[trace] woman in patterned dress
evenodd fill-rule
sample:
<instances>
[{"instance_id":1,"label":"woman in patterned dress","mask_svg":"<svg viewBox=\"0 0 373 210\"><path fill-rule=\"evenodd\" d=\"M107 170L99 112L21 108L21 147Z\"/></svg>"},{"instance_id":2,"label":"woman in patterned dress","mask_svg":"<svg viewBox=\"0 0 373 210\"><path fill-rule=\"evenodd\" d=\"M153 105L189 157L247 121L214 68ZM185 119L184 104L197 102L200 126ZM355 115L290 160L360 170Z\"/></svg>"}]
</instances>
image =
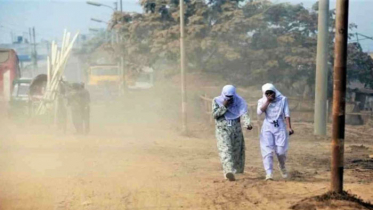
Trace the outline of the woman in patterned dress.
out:
<instances>
[{"instance_id":1,"label":"woman in patterned dress","mask_svg":"<svg viewBox=\"0 0 373 210\"><path fill-rule=\"evenodd\" d=\"M212 108L216 126L216 131L217 145L223 169L224 177L230 181L235 181L235 174L244 172L245 160L245 144L241 126L241 121L242 119L245 129L251 130L252 128L248 111L247 104L243 98L236 94L236 88L230 84L223 87L222 94L213 100Z\"/></svg>"}]
</instances>

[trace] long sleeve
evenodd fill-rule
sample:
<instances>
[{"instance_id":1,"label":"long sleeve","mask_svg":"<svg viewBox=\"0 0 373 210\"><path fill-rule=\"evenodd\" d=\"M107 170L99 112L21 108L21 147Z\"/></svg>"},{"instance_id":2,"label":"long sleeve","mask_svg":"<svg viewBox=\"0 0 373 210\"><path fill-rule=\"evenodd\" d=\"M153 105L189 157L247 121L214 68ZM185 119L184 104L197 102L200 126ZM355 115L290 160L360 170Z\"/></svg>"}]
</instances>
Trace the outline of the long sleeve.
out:
<instances>
[{"instance_id":1,"label":"long sleeve","mask_svg":"<svg viewBox=\"0 0 373 210\"><path fill-rule=\"evenodd\" d=\"M258 99L257 113L257 115L261 115L263 112L261 109L261 108L263 105L263 101L261 98L259 101Z\"/></svg>"},{"instance_id":2,"label":"long sleeve","mask_svg":"<svg viewBox=\"0 0 373 210\"><path fill-rule=\"evenodd\" d=\"M242 114L241 118L243 122L244 127L246 127L250 125L251 125L251 119L249 115L249 111L247 112L243 115Z\"/></svg>"},{"instance_id":3,"label":"long sleeve","mask_svg":"<svg viewBox=\"0 0 373 210\"><path fill-rule=\"evenodd\" d=\"M284 106L284 111L283 109L285 117L290 117L290 112L288 103L288 99L286 98L285 97Z\"/></svg>"},{"instance_id":4,"label":"long sleeve","mask_svg":"<svg viewBox=\"0 0 373 210\"><path fill-rule=\"evenodd\" d=\"M217 119L223 116L224 116L225 112L226 114L227 108L224 106L219 106L214 99L212 102L212 114L215 120L216 119Z\"/></svg>"}]
</instances>

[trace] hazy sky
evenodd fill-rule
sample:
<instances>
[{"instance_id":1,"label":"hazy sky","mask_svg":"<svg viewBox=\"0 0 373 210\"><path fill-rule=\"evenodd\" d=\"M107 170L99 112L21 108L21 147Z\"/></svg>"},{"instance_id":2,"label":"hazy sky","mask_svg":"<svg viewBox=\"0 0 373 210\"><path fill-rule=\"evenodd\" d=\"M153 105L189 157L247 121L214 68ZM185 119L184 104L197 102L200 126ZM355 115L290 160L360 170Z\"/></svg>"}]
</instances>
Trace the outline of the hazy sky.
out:
<instances>
[{"instance_id":1,"label":"hazy sky","mask_svg":"<svg viewBox=\"0 0 373 210\"><path fill-rule=\"evenodd\" d=\"M104 7L98 7L87 5L85 0L0 0L0 43L9 43L11 39L11 31L16 35L24 35L28 37L28 28L35 26L36 32L37 40L43 39L52 40L56 38L60 40L65 27L72 32L79 31L82 33L89 33L88 27L97 28L103 28L107 26L102 23L98 23L90 21L91 17L109 21L112 11L111 9ZM350 0L350 22L355 22L358 26L357 32L373 37L373 24L371 24L373 17L373 0ZM142 10L137 0L123 0L123 10L141 12ZM277 3L283 2L302 3L305 7L309 8L317 1L311 0L272 0ZM373 51L373 40L362 40L361 43L366 51ZM112 6L115 0L93 0ZM330 0L330 7L335 8L336 0Z\"/></svg>"},{"instance_id":2,"label":"hazy sky","mask_svg":"<svg viewBox=\"0 0 373 210\"><path fill-rule=\"evenodd\" d=\"M35 27L37 40L44 39L52 40L56 38L61 39L64 28L71 32L79 31L82 33L89 33L89 28L105 28L107 24L90 21L90 18L95 18L107 21L111 19L112 9L105 7L99 7L88 5L85 0L0 0L0 43L9 43L11 39L11 32L20 35L25 32L28 38L28 27ZM141 12L141 8L136 0L123 0L123 11L134 11ZM114 6L113 1L103 0L93 0L110 6Z\"/></svg>"}]
</instances>

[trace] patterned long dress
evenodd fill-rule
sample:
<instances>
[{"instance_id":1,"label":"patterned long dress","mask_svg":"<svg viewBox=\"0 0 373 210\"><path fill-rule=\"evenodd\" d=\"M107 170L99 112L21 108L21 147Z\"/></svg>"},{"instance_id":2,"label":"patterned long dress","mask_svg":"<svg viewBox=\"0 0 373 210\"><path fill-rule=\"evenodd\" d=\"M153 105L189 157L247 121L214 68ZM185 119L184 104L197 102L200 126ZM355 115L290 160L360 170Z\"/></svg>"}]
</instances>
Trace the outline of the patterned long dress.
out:
<instances>
[{"instance_id":1,"label":"patterned long dress","mask_svg":"<svg viewBox=\"0 0 373 210\"><path fill-rule=\"evenodd\" d=\"M224 115L228 109L222 105L221 107L213 100L212 106L213 116L215 120L216 128L215 132L217 140L217 145L221 162L222 164L224 174L229 172L236 173L243 173L245 164L245 144L243 135L242 131L241 120L246 128L250 123L250 116L246 113L236 120L228 121L225 119Z\"/></svg>"}]
</instances>

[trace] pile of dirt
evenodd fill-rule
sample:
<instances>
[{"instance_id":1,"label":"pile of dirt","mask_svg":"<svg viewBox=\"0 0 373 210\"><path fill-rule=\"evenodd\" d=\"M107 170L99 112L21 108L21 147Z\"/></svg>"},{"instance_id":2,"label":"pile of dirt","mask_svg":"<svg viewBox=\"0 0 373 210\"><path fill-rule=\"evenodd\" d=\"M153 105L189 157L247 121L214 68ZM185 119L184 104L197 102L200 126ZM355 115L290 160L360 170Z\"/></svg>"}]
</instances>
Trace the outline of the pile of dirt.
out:
<instances>
[{"instance_id":1,"label":"pile of dirt","mask_svg":"<svg viewBox=\"0 0 373 210\"><path fill-rule=\"evenodd\" d=\"M361 144L360 146L355 145L351 145L350 148L351 148L351 152L358 152L365 151L369 150L369 148Z\"/></svg>"},{"instance_id":2,"label":"pile of dirt","mask_svg":"<svg viewBox=\"0 0 373 210\"><path fill-rule=\"evenodd\" d=\"M349 161L348 161L345 168L350 169L354 169L358 168L363 169L373 169L373 159L354 159Z\"/></svg>"},{"instance_id":3,"label":"pile of dirt","mask_svg":"<svg viewBox=\"0 0 373 210\"><path fill-rule=\"evenodd\" d=\"M290 207L290 209L297 210L322 210L326 209L331 210L352 210L373 209L373 205L371 203L363 201L363 200L356 196L345 191L341 193L329 192L322 195L312 197L304 199Z\"/></svg>"},{"instance_id":4,"label":"pile of dirt","mask_svg":"<svg viewBox=\"0 0 373 210\"><path fill-rule=\"evenodd\" d=\"M289 179L287 180L298 181L304 181L312 177L312 175L308 173L304 172L300 172L300 171L294 169L289 172Z\"/></svg>"}]
</instances>

